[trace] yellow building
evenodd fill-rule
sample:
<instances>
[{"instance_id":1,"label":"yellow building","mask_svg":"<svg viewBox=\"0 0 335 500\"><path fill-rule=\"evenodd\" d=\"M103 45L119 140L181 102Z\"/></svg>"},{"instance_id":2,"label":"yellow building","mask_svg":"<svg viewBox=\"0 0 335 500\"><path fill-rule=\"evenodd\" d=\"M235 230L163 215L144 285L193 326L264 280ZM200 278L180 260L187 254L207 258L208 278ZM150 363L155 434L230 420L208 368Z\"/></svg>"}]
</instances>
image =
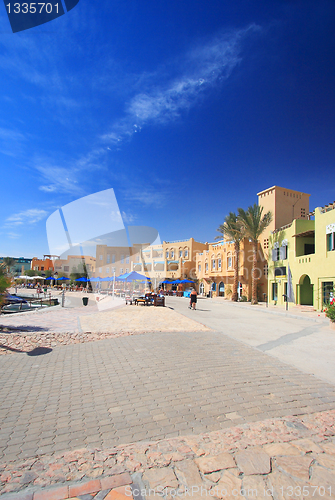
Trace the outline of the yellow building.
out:
<instances>
[{"instance_id":1,"label":"yellow building","mask_svg":"<svg viewBox=\"0 0 335 500\"><path fill-rule=\"evenodd\" d=\"M196 259L196 267L198 282L198 292L202 295L222 296L230 299L233 287L235 258L234 242L222 240L216 243L210 243L207 250L197 254ZM253 251L252 243L246 237L240 242L239 263L239 275L238 296L240 300L243 296L246 300L250 300L252 291L252 273ZM258 255L257 275L258 281L258 292L259 300L263 300L267 287L267 280L265 274L267 267L267 263L260 248Z\"/></svg>"},{"instance_id":2,"label":"yellow building","mask_svg":"<svg viewBox=\"0 0 335 500\"><path fill-rule=\"evenodd\" d=\"M268 286L269 302L276 304L284 304L288 292L288 275L290 267L292 278L292 282L296 304L312 306L319 311L329 302L329 298L334 289L335 281L335 202L322 208L317 208L306 220L296 219L291 223L273 232L268 272Z\"/></svg>"}]
</instances>

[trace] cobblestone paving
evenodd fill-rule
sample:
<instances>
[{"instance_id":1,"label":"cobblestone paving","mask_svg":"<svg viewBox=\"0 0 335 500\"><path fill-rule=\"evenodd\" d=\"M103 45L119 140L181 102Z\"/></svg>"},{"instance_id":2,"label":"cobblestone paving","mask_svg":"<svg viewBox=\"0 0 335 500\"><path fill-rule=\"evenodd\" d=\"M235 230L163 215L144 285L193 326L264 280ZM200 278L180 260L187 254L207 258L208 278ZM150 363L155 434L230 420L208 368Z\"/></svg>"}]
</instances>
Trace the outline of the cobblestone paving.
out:
<instances>
[{"instance_id":1,"label":"cobblestone paving","mask_svg":"<svg viewBox=\"0 0 335 500\"><path fill-rule=\"evenodd\" d=\"M136 441L158 439L217 430L237 424L287 415L296 415L329 410L335 407L335 388L217 332L209 331L197 333L156 333L108 339L95 342L58 347L48 354L34 357L15 354L0 357L0 368L2 375L0 422L1 459L7 462L43 454L87 447L103 448Z\"/></svg>"},{"instance_id":2,"label":"cobblestone paving","mask_svg":"<svg viewBox=\"0 0 335 500\"><path fill-rule=\"evenodd\" d=\"M271 419L198 435L138 443L103 449L87 448L50 455L43 455L20 462L0 463L0 491L4 500L105 500L139 500L146 498L153 500L193 499L197 500L210 498L230 500L238 498L242 500L261 499L275 500L334 499L335 485L335 410L297 417L284 417L280 419Z\"/></svg>"}]
</instances>

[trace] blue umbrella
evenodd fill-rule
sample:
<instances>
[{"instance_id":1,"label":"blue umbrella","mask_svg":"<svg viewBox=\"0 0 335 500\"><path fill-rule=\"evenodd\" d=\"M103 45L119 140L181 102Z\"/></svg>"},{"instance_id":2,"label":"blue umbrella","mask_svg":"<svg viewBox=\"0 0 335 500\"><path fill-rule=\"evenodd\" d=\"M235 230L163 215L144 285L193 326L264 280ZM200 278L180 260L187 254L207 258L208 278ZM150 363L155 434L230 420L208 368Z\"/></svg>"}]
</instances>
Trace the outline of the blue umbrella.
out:
<instances>
[{"instance_id":1,"label":"blue umbrella","mask_svg":"<svg viewBox=\"0 0 335 500\"><path fill-rule=\"evenodd\" d=\"M82 277L77 279L74 281L84 282L88 282L89 281L86 277Z\"/></svg>"},{"instance_id":2,"label":"blue umbrella","mask_svg":"<svg viewBox=\"0 0 335 500\"><path fill-rule=\"evenodd\" d=\"M100 281L105 282L107 282L114 281L114 277L107 277L105 278L101 278Z\"/></svg>"},{"instance_id":3,"label":"blue umbrella","mask_svg":"<svg viewBox=\"0 0 335 500\"><path fill-rule=\"evenodd\" d=\"M62 280L70 280L70 278L66 277L60 277L62 278L57 278L57 281Z\"/></svg>"},{"instance_id":4,"label":"blue umbrella","mask_svg":"<svg viewBox=\"0 0 335 500\"><path fill-rule=\"evenodd\" d=\"M118 279L121 281L129 282L143 280L150 280L144 275L140 274L135 271L134 271L130 273L126 273L120 280L120 276Z\"/></svg>"},{"instance_id":5,"label":"blue umbrella","mask_svg":"<svg viewBox=\"0 0 335 500\"><path fill-rule=\"evenodd\" d=\"M116 281L122 281L125 277L129 275L129 273L125 273L115 278Z\"/></svg>"},{"instance_id":6,"label":"blue umbrella","mask_svg":"<svg viewBox=\"0 0 335 500\"><path fill-rule=\"evenodd\" d=\"M163 284L170 284L173 282L166 280L161 282Z\"/></svg>"},{"instance_id":7,"label":"blue umbrella","mask_svg":"<svg viewBox=\"0 0 335 500\"><path fill-rule=\"evenodd\" d=\"M194 283L194 281L186 279L182 280L181 279L180 283Z\"/></svg>"},{"instance_id":8,"label":"blue umbrella","mask_svg":"<svg viewBox=\"0 0 335 500\"><path fill-rule=\"evenodd\" d=\"M102 278L98 277L94 277L96 278L91 278L91 280L89 281L94 282L98 282L102 281Z\"/></svg>"}]
</instances>

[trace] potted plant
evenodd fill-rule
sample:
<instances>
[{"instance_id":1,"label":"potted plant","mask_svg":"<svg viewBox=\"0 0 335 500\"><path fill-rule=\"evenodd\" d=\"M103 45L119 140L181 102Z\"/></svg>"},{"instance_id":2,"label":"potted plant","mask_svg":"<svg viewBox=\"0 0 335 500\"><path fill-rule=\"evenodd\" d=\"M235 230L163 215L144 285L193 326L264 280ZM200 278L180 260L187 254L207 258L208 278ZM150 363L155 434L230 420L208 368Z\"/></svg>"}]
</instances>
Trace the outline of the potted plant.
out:
<instances>
[{"instance_id":1,"label":"potted plant","mask_svg":"<svg viewBox=\"0 0 335 500\"><path fill-rule=\"evenodd\" d=\"M326 311L326 318L327 316L330 320L330 325L335 331L335 305L330 305Z\"/></svg>"}]
</instances>

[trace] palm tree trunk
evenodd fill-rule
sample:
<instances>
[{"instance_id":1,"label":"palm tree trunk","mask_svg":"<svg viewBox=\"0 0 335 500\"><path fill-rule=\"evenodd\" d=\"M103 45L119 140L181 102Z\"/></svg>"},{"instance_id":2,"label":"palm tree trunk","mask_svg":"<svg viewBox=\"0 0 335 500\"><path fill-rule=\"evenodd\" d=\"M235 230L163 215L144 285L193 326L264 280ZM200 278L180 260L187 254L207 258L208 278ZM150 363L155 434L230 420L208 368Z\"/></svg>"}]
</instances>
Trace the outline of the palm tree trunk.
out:
<instances>
[{"instance_id":1,"label":"palm tree trunk","mask_svg":"<svg viewBox=\"0 0 335 500\"><path fill-rule=\"evenodd\" d=\"M257 241L253 241L253 257L252 278L252 297L251 304L256 304L258 303L257 296L257 280L256 276L257 264L257 249L258 243Z\"/></svg>"},{"instance_id":2,"label":"palm tree trunk","mask_svg":"<svg viewBox=\"0 0 335 500\"><path fill-rule=\"evenodd\" d=\"M237 301L238 299L238 291L239 271L239 249L240 251L239 245L240 247L239 242L235 242L234 247L235 254L234 273L233 291L232 296L232 301Z\"/></svg>"}]
</instances>

